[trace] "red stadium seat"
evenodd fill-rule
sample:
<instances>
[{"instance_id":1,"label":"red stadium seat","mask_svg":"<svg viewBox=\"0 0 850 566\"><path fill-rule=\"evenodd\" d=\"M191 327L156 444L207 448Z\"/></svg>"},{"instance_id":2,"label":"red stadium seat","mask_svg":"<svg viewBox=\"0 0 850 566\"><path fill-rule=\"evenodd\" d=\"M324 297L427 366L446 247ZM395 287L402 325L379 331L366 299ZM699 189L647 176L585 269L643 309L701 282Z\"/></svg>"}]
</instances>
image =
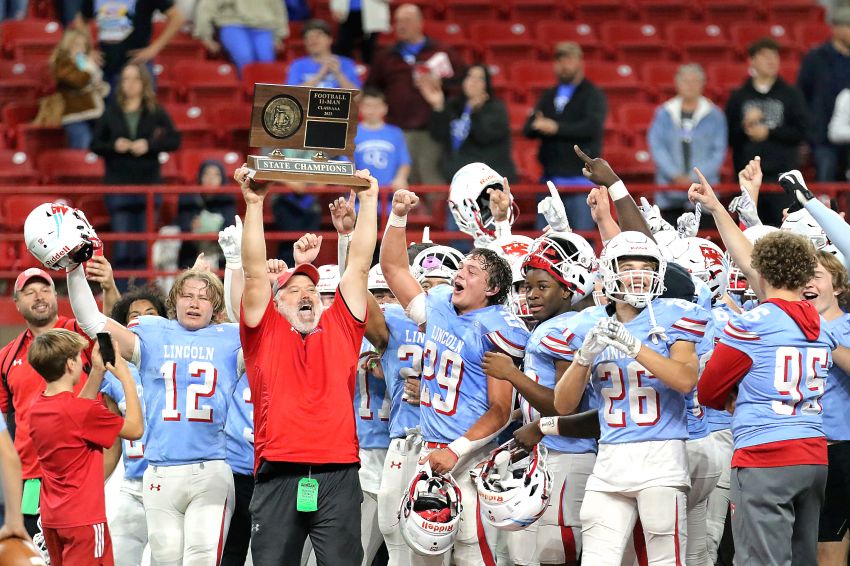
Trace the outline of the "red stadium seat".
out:
<instances>
[{"instance_id":1,"label":"red stadium seat","mask_svg":"<svg viewBox=\"0 0 850 566\"><path fill-rule=\"evenodd\" d=\"M769 0L764 3L767 13L768 19L772 22L787 26L791 26L799 22L809 22L822 23L825 19L824 8L816 3L815 0Z\"/></svg>"},{"instance_id":2,"label":"red stadium seat","mask_svg":"<svg viewBox=\"0 0 850 566\"><path fill-rule=\"evenodd\" d=\"M181 148L200 148L213 146L215 142L215 131L212 125L214 118L206 112L202 106L190 104L163 104L164 108L171 118L176 128L181 133Z\"/></svg>"},{"instance_id":3,"label":"red stadium seat","mask_svg":"<svg viewBox=\"0 0 850 566\"><path fill-rule=\"evenodd\" d=\"M77 207L85 213L88 220L96 230L110 229L111 225L110 216L104 200L103 195L96 194L90 195L80 195L77 199Z\"/></svg>"},{"instance_id":4,"label":"red stadium seat","mask_svg":"<svg viewBox=\"0 0 850 566\"><path fill-rule=\"evenodd\" d=\"M740 55L745 58L748 56L747 50L754 41L764 38L770 38L777 42L780 46L780 50L783 56L787 56L797 51L797 47L790 36L789 31L783 26L779 24L774 24L750 22L739 22L729 26L729 33L733 43L738 50Z\"/></svg>"},{"instance_id":5,"label":"red stadium seat","mask_svg":"<svg viewBox=\"0 0 850 566\"><path fill-rule=\"evenodd\" d=\"M585 66L585 74L589 80L604 90L608 99L608 105L612 108L624 102L647 100L651 91L643 88L632 66L623 63L603 62L593 62Z\"/></svg>"},{"instance_id":6,"label":"red stadium seat","mask_svg":"<svg viewBox=\"0 0 850 566\"><path fill-rule=\"evenodd\" d=\"M779 75L787 82L792 85L796 84L801 62L799 59L790 58L781 60Z\"/></svg>"},{"instance_id":7,"label":"red stadium seat","mask_svg":"<svg viewBox=\"0 0 850 566\"><path fill-rule=\"evenodd\" d=\"M5 52L17 59L28 58L39 56L46 60L55 47L62 35L63 29L60 23L52 20L25 19L21 20L7 20L0 24L0 34Z\"/></svg>"},{"instance_id":8,"label":"red stadium seat","mask_svg":"<svg viewBox=\"0 0 850 566\"><path fill-rule=\"evenodd\" d=\"M212 147L212 148L187 149L179 151L179 161L183 176L184 181L188 184L196 184L198 172L201 163L206 160L217 160L224 164L226 170L238 167L244 162L244 157L238 152L230 150Z\"/></svg>"},{"instance_id":9,"label":"red stadium seat","mask_svg":"<svg viewBox=\"0 0 850 566\"><path fill-rule=\"evenodd\" d=\"M156 61L160 63L168 62L173 63L183 60L202 60L206 58L207 51L203 43L186 33L179 32L170 39L168 43L157 56ZM167 25L167 21L162 20L154 22L152 38L155 40L160 35Z\"/></svg>"},{"instance_id":10,"label":"red stadium seat","mask_svg":"<svg viewBox=\"0 0 850 566\"><path fill-rule=\"evenodd\" d=\"M258 83L283 84L286 80L288 67L286 63L278 62L265 63L255 62L244 66L242 72L242 82L245 92L249 99L253 96L254 85Z\"/></svg>"},{"instance_id":11,"label":"red stadium seat","mask_svg":"<svg viewBox=\"0 0 850 566\"><path fill-rule=\"evenodd\" d=\"M508 104L508 111L510 128L512 135L521 135L526 121L528 117L533 109L533 107L523 104Z\"/></svg>"},{"instance_id":12,"label":"red stadium seat","mask_svg":"<svg viewBox=\"0 0 850 566\"><path fill-rule=\"evenodd\" d=\"M187 101L200 105L231 102L236 103L242 101L242 90L235 69L231 64L213 61L180 61L173 66L172 77L179 78L181 85L181 89Z\"/></svg>"},{"instance_id":13,"label":"red stadium seat","mask_svg":"<svg viewBox=\"0 0 850 566\"><path fill-rule=\"evenodd\" d=\"M6 137L9 148L15 146L17 142L18 130L18 125L30 123L37 115L39 106L37 102L33 101L25 102L21 101L7 103L2 110L2 125L5 130L1 133Z\"/></svg>"},{"instance_id":14,"label":"red stadium seat","mask_svg":"<svg viewBox=\"0 0 850 566\"><path fill-rule=\"evenodd\" d=\"M458 55L468 62L472 61L473 49L462 27L458 24L454 22L440 21L430 21L426 20L424 23L424 32L427 36L446 44L456 51Z\"/></svg>"},{"instance_id":15,"label":"red stadium seat","mask_svg":"<svg viewBox=\"0 0 850 566\"><path fill-rule=\"evenodd\" d=\"M26 153L12 150L0 150L0 185L13 184L34 184L38 182L38 175Z\"/></svg>"},{"instance_id":16,"label":"red stadium seat","mask_svg":"<svg viewBox=\"0 0 850 566\"><path fill-rule=\"evenodd\" d=\"M658 29L654 24L629 21L612 21L603 23L599 27L600 37L605 45L617 56L618 60L635 64L647 61L655 61L669 58L670 50L666 42L661 37Z\"/></svg>"},{"instance_id":17,"label":"red stadium seat","mask_svg":"<svg viewBox=\"0 0 850 566\"><path fill-rule=\"evenodd\" d=\"M683 21L690 19L692 12L690 5L691 3L686 0L635 0L634 4L642 21L658 25L667 24L672 22Z\"/></svg>"},{"instance_id":18,"label":"red stadium seat","mask_svg":"<svg viewBox=\"0 0 850 566\"><path fill-rule=\"evenodd\" d=\"M449 21L466 22L479 20L496 19L499 15L499 3L488 0L451 0L444 5L445 15L445 19Z\"/></svg>"},{"instance_id":19,"label":"red stadium seat","mask_svg":"<svg viewBox=\"0 0 850 566\"><path fill-rule=\"evenodd\" d=\"M158 160L160 164L160 175L164 183L169 184L183 184L183 174L179 164L176 154L161 152L158 155Z\"/></svg>"},{"instance_id":20,"label":"red stadium seat","mask_svg":"<svg viewBox=\"0 0 850 566\"><path fill-rule=\"evenodd\" d=\"M574 0L574 11L576 20L596 24L614 20L626 20L633 15L629 4L620 0Z\"/></svg>"},{"instance_id":21,"label":"red stadium seat","mask_svg":"<svg viewBox=\"0 0 850 566\"><path fill-rule=\"evenodd\" d=\"M67 147L66 136L63 128L59 127L35 126L31 124L20 124L17 128L17 142L16 147L30 155L37 156L43 151L50 149L61 149Z\"/></svg>"},{"instance_id":22,"label":"red stadium seat","mask_svg":"<svg viewBox=\"0 0 850 566\"><path fill-rule=\"evenodd\" d=\"M675 22L668 24L666 30L667 38L674 50L678 51L683 62L696 62L704 65L711 62L722 61L731 61L735 55L735 51L730 44L721 27L715 24L709 24L697 22Z\"/></svg>"},{"instance_id":23,"label":"red stadium seat","mask_svg":"<svg viewBox=\"0 0 850 566\"><path fill-rule=\"evenodd\" d=\"M538 149L538 142L529 139L528 142L523 144L517 143L513 145L513 159L517 167L520 178L527 183L539 183L543 173L542 167L537 157Z\"/></svg>"},{"instance_id":24,"label":"red stadium seat","mask_svg":"<svg viewBox=\"0 0 850 566\"><path fill-rule=\"evenodd\" d=\"M102 183L104 175L104 164L102 158L87 150L77 149L54 149L41 152L37 157L39 171L44 175L45 183L78 183L97 184Z\"/></svg>"},{"instance_id":25,"label":"red stadium seat","mask_svg":"<svg viewBox=\"0 0 850 566\"><path fill-rule=\"evenodd\" d=\"M9 195L0 197L0 221L5 231L22 233L24 223L29 212L41 204L48 202L53 202L65 198L58 195L38 193L39 194ZM26 254L25 247L22 242L22 246Z\"/></svg>"},{"instance_id":26,"label":"red stadium seat","mask_svg":"<svg viewBox=\"0 0 850 566\"><path fill-rule=\"evenodd\" d=\"M173 62L157 62L153 67L153 74L156 85L156 93L158 102L162 104L169 103L177 103L181 95L181 81L176 76Z\"/></svg>"},{"instance_id":27,"label":"red stadium seat","mask_svg":"<svg viewBox=\"0 0 850 566\"><path fill-rule=\"evenodd\" d=\"M508 16L511 21L522 22L528 25L544 21L549 21L563 14L559 14L559 10L566 9L565 3L558 0L508 0Z\"/></svg>"},{"instance_id":28,"label":"red stadium seat","mask_svg":"<svg viewBox=\"0 0 850 566\"><path fill-rule=\"evenodd\" d=\"M594 26L586 23L576 23L550 20L537 23L536 34L541 49L545 49L547 55L551 56L554 52L554 48L557 43L565 41L573 41L581 46L586 60L602 59L605 52L598 38Z\"/></svg>"},{"instance_id":29,"label":"red stadium seat","mask_svg":"<svg viewBox=\"0 0 850 566\"><path fill-rule=\"evenodd\" d=\"M4 106L6 103L13 102L36 100L41 91L41 85L37 80L26 78L6 78L4 77L0 79L0 107Z\"/></svg>"},{"instance_id":30,"label":"red stadium seat","mask_svg":"<svg viewBox=\"0 0 850 566\"><path fill-rule=\"evenodd\" d=\"M707 78L707 87L714 92L716 99L712 99L715 103L720 104L726 100L732 91L740 87L748 77L748 65L745 63L728 63L720 62L708 66L706 70Z\"/></svg>"},{"instance_id":31,"label":"red stadium seat","mask_svg":"<svg viewBox=\"0 0 850 566\"><path fill-rule=\"evenodd\" d=\"M633 148L615 147L605 149L605 158L626 182L641 183L649 183L653 182L655 174L655 167L650 152L644 147Z\"/></svg>"},{"instance_id":32,"label":"red stadium seat","mask_svg":"<svg viewBox=\"0 0 850 566\"><path fill-rule=\"evenodd\" d=\"M803 52L804 53L810 49L831 39L831 26L824 22L798 22L792 27L794 37Z\"/></svg>"},{"instance_id":33,"label":"red stadium seat","mask_svg":"<svg viewBox=\"0 0 850 566\"><path fill-rule=\"evenodd\" d=\"M659 61L655 62L646 63L640 68L640 73L644 86L650 88L654 91L654 97L657 102L662 102L676 95L675 78L677 71L681 64L667 61Z\"/></svg>"},{"instance_id":34,"label":"red stadium seat","mask_svg":"<svg viewBox=\"0 0 850 566\"><path fill-rule=\"evenodd\" d=\"M252 110L252 105L245 103L237 105L227 105L213 108L211 112L215 117L218 128L218 132L219 138L224 147L230 147L242 149L248 147L248 140Z\"/></svg>"},{"instance_id":35,"label":"red stadium seat","mask_svg":"<svg viewBox=\"0 0 850 566\"><path fill-rule=\"evenodd\" d=\"M510 66L510 79L516 88L522 88L524 93L524 99L530 104L534 104L544 90L554 87L555 79L553 68L551 63L539 61L528 62L517 62Z\"/></svg>"},{"instance_id":36,"label":"red stadium seat","mask_svg":"<svg viewBox=\"0 0 850 566\"><path fill-rule=\"evenodd\" d=\"M754 21L759 12L759 6L751 0L702 0L702 9L704 18L706 21L715 23L719 25L727 25L732 23L748 21Z\"/></svg>"},{"instance_id":37,"label":"red stadium seat","mask_svg":"<svg viewBox=\"0 0 850 566\"><path fill-rule=\"evenodd\" d=\"M500 21L477 21L469 25L469 35L474 45L479 45L486 61L506 65L516 61L535 59L537 55L537 49L530 30L525 24Z\"/></svg>"},{"instance_id":38,"label":"red stadium seat","mask_svg":"<svg viewBox=\"0 0 850 566\"><path fill-rule=\"evenodd\" d=\"M653 104L635 102L622 104L616 110L617 118L620 128L624 131L632 131L632 137L636 140L644 140L651 124L656 112L657 106Z\"/></svg>"}]
</instances>

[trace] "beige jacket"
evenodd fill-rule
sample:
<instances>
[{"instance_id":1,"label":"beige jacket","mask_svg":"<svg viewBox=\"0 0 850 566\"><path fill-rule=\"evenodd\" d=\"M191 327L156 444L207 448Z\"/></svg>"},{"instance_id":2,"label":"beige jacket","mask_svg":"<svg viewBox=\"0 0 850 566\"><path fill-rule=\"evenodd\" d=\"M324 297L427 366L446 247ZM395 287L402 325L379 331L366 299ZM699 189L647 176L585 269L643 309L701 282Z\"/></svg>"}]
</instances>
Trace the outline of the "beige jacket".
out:
<instances>
[{"instance_id":1,"label":"beige jacket","mask_svg":"<svg viewBox=\"0 0 850 566\"><path fill-rule=\"evenodd\" d=\"M390 31L390 17L389 0L362 0L361 5L363 27L363 31L367 33L380 32L386 32ZM332 12L344 14L346 19L349 10L350 0L330 0L330 7Z\"/></svg>"},{"instance_id":2,"label":"beige jacket","mask_svg":"<svg viewBox=\"0 0 850 566\"><path fill-rule=\"evenodd\" d=\"M275 41L279 41L289 36L288 15L282 0L198 0L195 11L194 36L204 41L214 39L215 29L227 25L237 25L255 28L273 30L275 37Z\"/></svg>"}]
</instances>

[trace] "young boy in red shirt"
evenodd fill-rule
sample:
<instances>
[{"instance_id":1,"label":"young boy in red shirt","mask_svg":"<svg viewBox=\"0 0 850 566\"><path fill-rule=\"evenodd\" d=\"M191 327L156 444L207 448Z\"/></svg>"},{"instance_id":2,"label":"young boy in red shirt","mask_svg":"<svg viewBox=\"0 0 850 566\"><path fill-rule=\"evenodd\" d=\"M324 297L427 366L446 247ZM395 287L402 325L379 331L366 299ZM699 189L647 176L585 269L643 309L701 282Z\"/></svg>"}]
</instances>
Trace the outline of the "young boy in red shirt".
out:
<instances>
[{"instance_id":1,"label":"young boy in red shirt","mask_svg":"<svg viewBox=\"0 0 850 566\"><path fill-rule=\"evenodd\" d=\"M32 437L43 473L41 492L41 522L52 566L114 566L105 510L103 450L112 446L117 436L131 440L139 440L143 431L143 420L135 383L122 357L117 355L115 365L110 364L105 367L97 346L92 355L92 370L84 387L76 397L72 389L79 382L83 367L81 352L90 345L81 335L62 329L53 329L34 339L28 353L28 362L47 382L46 389L30 408ZM98 398L98 391L106 368L122 382L126 399L126 415L124 419L110 412Z\"/></svg>"}]
</instances>

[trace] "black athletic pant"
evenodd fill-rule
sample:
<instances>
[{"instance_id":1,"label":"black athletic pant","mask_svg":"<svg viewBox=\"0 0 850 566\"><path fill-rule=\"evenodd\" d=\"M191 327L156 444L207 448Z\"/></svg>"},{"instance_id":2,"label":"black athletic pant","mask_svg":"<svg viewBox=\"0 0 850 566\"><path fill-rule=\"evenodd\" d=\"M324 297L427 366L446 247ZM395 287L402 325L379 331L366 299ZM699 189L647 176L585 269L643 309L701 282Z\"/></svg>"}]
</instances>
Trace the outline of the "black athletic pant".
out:
<instances>
[{"instance_id":1,"label":"black athletic pant","mask_svg":"<svg viewBox=\"0 0 850 566\"><path fill-rule=\"evenodd\" d=\"M353 58L353 51L355 45L359 40L362 62L367 65L371 64L375 52L375 48L377 41L378 33L364 33L362 25L362 13L359 9L355 11L350 11L346 20L340 24L337 33L337 39L333 47L333 52L342 56Z\"/></svg>"},{"instance_id":2,"label":"black athletic pant","mask_svg":"<svg viewBox=\"0 0 850 566\"><path fill-rule=\"evenodd\" d=\"M244 566L249 546L251 535L251 517L249 509L254 489L254 480L253 476L234 473L235 499L235 506L222 556L220 566Z\"/></svg>"},{"instance_id":3,"label":"black athletic pant","mask_svg":"<svg viewBox=\"0 0 850 566\"><path fill-rule=\"evenodd\" d=\"M310 537L319 566L358 565L363 559L360 524L362 496L357 464L333 464L309 466L300 464L264 462L259 468L250 507L252 521L251 546L253 562L259 566L299 566L306 537ZM296 508L296 497L299 480L309 476L318 481L318 510L314 512L299 512Z\"/></svg>"}]
</instances>

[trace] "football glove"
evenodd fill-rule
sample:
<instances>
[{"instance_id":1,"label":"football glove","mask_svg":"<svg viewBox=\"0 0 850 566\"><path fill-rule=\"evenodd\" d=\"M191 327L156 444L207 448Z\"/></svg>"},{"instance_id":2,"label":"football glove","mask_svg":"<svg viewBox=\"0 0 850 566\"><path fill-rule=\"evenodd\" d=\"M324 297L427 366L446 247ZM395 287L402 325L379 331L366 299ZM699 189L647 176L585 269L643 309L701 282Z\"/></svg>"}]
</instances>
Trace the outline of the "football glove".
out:
<instances>
[{"instance_id":1,"label":"football glove","mask_svg":"<svg viewBox=\"0 0 850 566\"><path fill-rule=\"evenodd\" d=\"M541 200L538 206L538 213L543 215L551 229L558 232L572 232L563 202L556 188L552 182L548 180L547 184L551 195Z\"/></svg>"},{"instance_id":2,"label":"football glove","mask_svg":"<svg viewBox=\"0 0 850 566\"><path fill-rule=\"evenodd\" d=\"M627 355L631 358L636 358L640 350L642 345L641 341L637 338L619 321L612 319L606 319L607 324L599 329L599 341L607 346L611 346L619 350Z\"/></svg>"},{"instance_id":3,"label":"football glove","mask_svg":"<svg viewBox=\"0 0 850 566\"><path fill-rule=\"evenodd\" d=\"M219 233L218 241L226 261L226 269L241 269L241 249L242 227L242 222L238 214L235 219L235 224L227 227Z\"/></svg>"},{"instance_id":4,"label":"football glove","mask_svg":"<svg viewBox=\"0 0 850 566\"><path fill-rule=\"evenodd\" d=\"M796 201L789 209L788 212L791 213L801 209L806 203L815 197L807 187L800 170L792 170L779 175L779 183L784 191Z\"/></svg>"}]
</instances>

